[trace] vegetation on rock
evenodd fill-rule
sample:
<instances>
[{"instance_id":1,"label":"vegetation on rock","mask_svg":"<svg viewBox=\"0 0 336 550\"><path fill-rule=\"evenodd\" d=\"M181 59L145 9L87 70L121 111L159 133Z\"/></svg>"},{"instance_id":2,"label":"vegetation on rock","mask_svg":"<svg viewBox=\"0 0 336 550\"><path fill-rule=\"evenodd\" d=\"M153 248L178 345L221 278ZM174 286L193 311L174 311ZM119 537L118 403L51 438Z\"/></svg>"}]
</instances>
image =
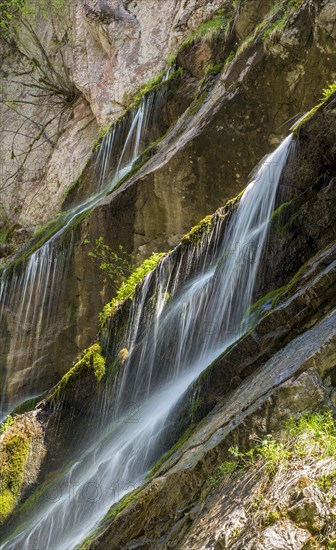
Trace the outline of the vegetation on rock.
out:
<instances>
[{"instance_id":1,"label":"vegetation on rock","mask_svg":"<svg viewBox=\"0 0 336 550\"><path fill-rule=\"evenodd\" d=\"M257 442L255 446L244 452L239 451L238 447L230 447L229 452L230 457L219 466L214 474L208 479L200 500L219 492L224 494L234 483L236 492L241 491L244 510L240 518L239 530L229 532L230 542L238 536L243 540L253 529L254 536L260 536L264 529L277 523L284 520L296 527L307 530L307 535L314 543L313 548L334 548L336 534L334 521L336 500L335 486L336 476L336 419L331 411L303 414L298 420L292 418L286 423L283 431L277 436L268 435ZM245 484L249 484L249 495L243 490ZM254 478L254 488L249 482Z\"/></svg>"},{"instance_id":2,"label":"vegetation on rock","mask_svg":"<svg viewBox=\"0 0 336 550\"><path fill-rule=\"evenodd\" d=\"M214 220L213 216L209 215L203 219L195 226L183 237L181 241L184 246L191 244L196 245L201 242L204 236L209 233L212 228L214 224Z\"/></svg>"},{"instance_id":3,"label":"vegetation on rock","mask_svg":"<svg viewBox=\"0 0 336 550\"><path fill-rule=\"evenodd\" d=\"M321 101L308 112L293 129L293 136L296 138L298 134L300 127L316 113L331 97L336 91L336 82L335 82L331 84L326 88L324 90L323 88Z\"/></svg>"},{"instance_id":4,"label":"vegetation on rock","mask_svg":"<svg viewBox=\"0 0 336 550\"><path fill-rule=\"evenodd\" d=\"M151 257L147 259L124 281L119 289L115 298L110 302L104 306L103 310L100 314L100 323L103 328L110 317L111 318L114 313L127 298L131 298L133 295L136 287L145 277L148 274L156 267L158 263L166 254L164 253L153 253Z\"/></svg>"},{"instance_id":5,"label":"vegetation on rock","mask_svg":"<svg viewBox=\"0 0 336 550\"><path fill-rule=\"evenodd\" d=\"M128 252L125 249L122 245L119 245L117 253L113 251L110 246L105 243L103 237L99 237L95 242L95 246L88 253L89 258L91 259L98 268L101 273L103 283L111 283L115 291L124 283L127 281L127 277L132 271L132 266L133 256ZM89 241L85 240L83 244L90 245Z\"/></svg>"},{"instance_id":6,"label":"vegetation on rock","mask_svg":"<svg viewBox=\"0 0 336 550\"><path fill-rule=\"evenodd\" d=\"M13 510L20 496L24 477L24 472L25 466L28 456L31 436L29 432L7 429L2 438L2 448L0 464L0 524L4 522Z\"/></svg>"},{"instance_id":7,"label":"vegetation on rock","mask_svg":"<svg viewBox=\"0 0 336 550\"><path fill-rule=\"evenodd\" d=\"M75 385L77 381L82 379L89 374L92 374L98 382L102 379L105 373L105 359L102 354L102 349L100 343L95 343L86 351L85 349L83 356L62 378L53 391L49 398L52 401L59 401L65 393Z\"/></svg>"}]
</instances>

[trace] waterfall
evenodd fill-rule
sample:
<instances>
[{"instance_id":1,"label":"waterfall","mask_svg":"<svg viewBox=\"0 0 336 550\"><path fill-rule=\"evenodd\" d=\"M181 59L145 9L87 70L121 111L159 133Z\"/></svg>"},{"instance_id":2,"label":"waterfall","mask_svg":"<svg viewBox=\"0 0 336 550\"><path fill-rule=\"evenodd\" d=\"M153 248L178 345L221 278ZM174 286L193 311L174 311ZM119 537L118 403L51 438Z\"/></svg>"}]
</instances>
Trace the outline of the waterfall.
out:
<instances>
[{"instance_id":1,"label":"waterfall","mask_svg":"<svg viewBox=\"0 0 336 550\"><path fill-rule=\"evenodd\" d=\"M115 187L131 169L146 145L146 134L156 94L150 94L143 98L130 114L104 136L96 162L96 190L80 204L68 211L62 213L57 220L48 227L49 238L43 245L30 255L26 263L17 269L8 268L3 271L0 281L0 343L2 351L0 359L1 393L1 417L11 411L17 404L41 391L44 368L46 374L48 367L48 351L44 348L49 334L53 338L54 324L61 314L62 297L65 292L69 265L73 247L72 228L108 194L112 192ZM10 349L6 348L10 341Z\"/></svg>"},{"instance_id":2,"label":"waterfall","mask_svg":"<svg viewBox=\"0 0 336 550\"><path fill-rule=\"evenodd\" d=\"M53 497L36 505L28 519L2 544L1 549L73 549L97 527L113 503L143 482L149 469L162 452L170 417L177 403L189 386L210 363L241 335L243 317L252 302L256 279L267 237L269 220L273 210L279 182L292 142L290 136L264 161L245 191L238 206L227 223L224 238L218 239L218 228L214 227L203 247L207 248L198 269L181 287L180 282L183 265L189 258L182 255L178 265L174 265L174 254L162 259L157 269L146 277L133 305L130 324L125 343L129 350L129 357L106 397L107 401L102 412L109 421L97 432L96 437L78 456L54 487ZM155 307L152 315L148 315L146 304L154 298ZM201 331L205 325L209 330Z\"/></svg>"}]
</instances>

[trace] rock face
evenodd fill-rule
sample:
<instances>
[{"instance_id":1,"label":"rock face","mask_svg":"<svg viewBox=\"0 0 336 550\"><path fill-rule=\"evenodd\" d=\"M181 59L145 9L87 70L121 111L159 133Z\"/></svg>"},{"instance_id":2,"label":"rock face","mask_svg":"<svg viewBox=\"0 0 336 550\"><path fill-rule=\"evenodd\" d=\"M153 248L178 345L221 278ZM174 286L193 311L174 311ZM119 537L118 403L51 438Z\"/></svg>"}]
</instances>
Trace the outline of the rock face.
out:
<instances>
[{"instance_id":1,"label":"rock face","mask_svg":"<svg viewBox=\"0 0 336 550\"><path fill-rule=\"evenodd\" d=\"M334 442L334 430L319 439L316 421L327 427L329 411L335 411L336 321L335 299L336 251L334 228L334 202L329 200L335 183L335 163L334 132L335 98L331 97L298 131L296 147L288 162L279 191L279 197L290 189L296 206L294 219L288 218L285 206L275 211L271 226L269 247L264 257L276 258L287 251L292 241L297 253L290 262L280 261L276 281L281 286L274 294L272 278L263 275L257 293L273 292L263 297L251 310L253 329L214 361L186 393L171 419L173 427L170 437L172 444L189 427L188 435L158 465L140 490L120 508L112 509L101 527L87 543L87 548L241 548L313 548L335 537L333 518L335 501L333 496L336 464L333 450L326 451L327 436ZM46 419L43 430L48 456L41 468L48 477L48 469L57 470L65 459L64 448L71 455L75 435L85 423L87 439L95 425L95 404L101 401L105 389L90 384L92 392L88 394L84 377L65 398L63 407L53 410L51 396L39 406ZM131 302L126 302L110 322L110 334L118 334L129 317ZM118 362L112 369L124 368L115 339L109 337L107 347L108 362L116 355ZM299 424L283 430L290 417L298 418L304 413L312 415L308 428ZM171 254L178 267L186 247L195 247L195 243L187 239ZM217 213L218 234L226 230L224 213ZM320 216L304 215L310 203L318 205ZM310 234L318 236L315 247L309 249L307 239ZM202 247L206 241L200 233L200 250L196 256L202 266ZM190 269L186 264L186 274L181 273L180 285ZM322 218L325 231L318 231ZM85 410L81 401L85 391ZM314 430L309 438L305 430ZM254 454L243 454L252 448ZM320 459L312 463L312 455ZM305 175L300 176L305 165Z\"/></svg>"},{"instance_id":2,"label":"rock face","mask_svg":"<svg viewBox=\"0 0 336 550\"><path fill-rule=\"evenodd\" d=\"M166 67L168 55L175 51L187 34L195 30L199 24L214 14L218 8L229 3L218 0L210 3L193 1L186 3L170 1L164 3L153 0L149 2L127 2L110 0L106 2L89 0L85 3L72 1L55 13L44 10L42 2L36 2L33 23L36 27L37 33L52 63L59 63L62 46L55 50L55 34L59 44L67 43L66 65L78 95L82 96L78 103L71 104L61 118L59 107L51 107L48 99L36 101L36 89L30 85L30 80L14 69L15 65L27 71L24 55L28 55L28 64L36 53L31 34L26 35L23 28L19 28L19 37L26 42L23 54L11 45L1 42L2 64L0 69L4 80L2 95L0 132L2 136L0 154L2 168L2 207L11 223L18 222L25 227L32 229L50 220L61 207L64 192L81 172L90 154L92 145L99 132L98 128L112 123L128 105L131 97L140 87ZM44 129L44 125L52 112L56 119ZM32 150L21 169L22 154ZM13 110L12 101L18 102ZM41 130L42 136L35 140Z\"/></svg>"},{"instance_id":3,"label":"rock face","mask_svg":"<svg viewBox=\"0 0 336 550\"><path fill-rule=\"evenodd\" d=\"M18 209L3 225L12 238L0 246L0 257L12 253L13 244L21 244L32 227L50 220L59 210L73 207L96 190L98 150L92 146L101 126L111 123L130 102L134 92L167 64L168 54L176 54L177 78L167 80L163 104L156 103L157 114L147 127L148 146L134 170L118 189L106 196L74 226L62 297L54 307L54 318L38 343L40 356L29 355L30 327L23 327L20 351L15 349L15 312L6 311L2 339L1 377L7 378L7 400L25 391L28 375L36 378L29 390L45 396L35 411L17 415L0 439L0 477L2 533L7 534L28 518L30 507L83 443L93 439L100 419L97 403L106 403L130 352L119 344L135 312L131 298L121 304L99 332L99 358L106 355L106 373L87 370L53 388L82 348L88 346L98 331L98 313L113 294L111 287L99 281L99 267L88 261L88 250L100 236L115 252L121 244L140 262L155 250L170 251L180 289L189 282L215 246L206 230L214 225L216 239L222 239L237 203L232 201L179 242L194 223L225 204L243 189L254 166L283 139L294 119L319 100L325 80L335 80L335 2L283 2L273 11L273 2L239 3L196 0L181 2L90 0L76 3L69 22L76 31L75 57L68 62L77 94L64 117L43 131L41 155L33 151L24 170L15 176L15 195L9 187L3 195L5 210ZM133 496L111 511L84 547L101 549L138 548L191 548L310 549L335 544L335 451L325 454L318 439L307 451L304 434L283 427L291 419L308 413L316 424L318 417L328 426L329 411L336 412L336 268L335 189L336 177L335 92L294 132L295 144L281 181L255 295L256 303L247 314L247 333L213 362L186 391L171 417L171 427L161 449L168 453ZM26 361L13 374L5 361L16 353ZM16 130L20 116L11 110L6 122L11 133ZM3 45L9 59L1 63L4 74L18 53ZM41 129L44 118L36 106L30 106L30 115ZM158 297L154 293L144 306L149 317ZM13 93L24 99L32 95L13 83ZM160 358L158 381L164 380L165 355ZM9 474L12 463L18 465L18 476L14 481ZM207 25L214 14L218 27L210 33ZM79 179L65 200L64 191L80 174ZM29 257L30 243L15 258ZM27 136L20 135L20 147L29 147ZM46 40L51 49L53 40L47 27ZM11 168L15 159L4 158ZM139 366L143 351L137 350ZM141 285L134 296L141 296ZM17 265L24 271L25 261ZM8 149L9 138L2 140ZM331 442L336 433L330 429Z\"/></svg>"},{"instance_id":4,"label":"rock face","mask_svg":"<svg viewBox=\"0 0 336 550\"><path fill-rule=\"evenodd\" d=\"M153 140L170 130L154 148L150 160L117 191L101 202L77 228L62 302L52 328L39 344L41 357L48 356L48 367L43 369L39 358L31 358L32 368L42 370L36 393L43 391L63 374L81 349L89 344L98 329L98 313L110 296L111 289L102 287L98 268L88 263L86 241L93 243L101 236L116 251L120 244L135 255L136 262L140 262L154 251L167 251L179 242L183 234L203 216L212 212L242 190L252 169L285 135L287 121L311 106L321 95L321 79L334 79L333 36L325 25L334 17L332 8L304 1L297 9L276 13L277 29L273 29L275 15L263 17L268 10L267 4L250 25L257 26L254 36L248 36L250 16L248 4L244 1L235 12L224 3L226 30L194 39L178 52L177 61L187 68L179 84L174 81L168 84L167 107L152 122ZM86 188L94 191L97 178L95 167L98 152L90 153L93 136L97 134L96 118L110 100L98 95L108 89L101 86L92 88L92 96L82 88L83 95L73 107L73 119L67 123L52 152L48 153L48 171L39 184L19 193L27 197L19 218L25 226L47 220L61 204L69 167L76 172L68 180L68 185L90 157L75 202ZM97 4L77 7L76 21L86 21L91 30L84 35L88 41L106 40L117 23L114 18L121 18L121 25L135 26L135 19L117 4ZM215 2L210 5L198 2L180 10L176 16L184 21L178 27L173 48L191 31L218 8ZM222 63L232 50L237 54L218 76L208 75L200 81L200 68L210 61ZM150 23L148 3L139 3L133 8L139 11L138 19ZM134 73L129 70L129 77L134 79L140 70L138 61L134 60ZM98 64L104 72L111 59L104 53L104 63ZM107 8L108 15L99 17L99 10ZM91 50L96 62L100 58L96 50ZM118 46L120 64L123 48ZM160 5L162 17L167 6ZM321 57L321 49L330 52ZM65 209L74 204L65 201ZM59 347L64 351L60 358ZM206 50L210 56L204 58ZM81 67L80 58L76 66ZM19 375L19 385L23 377Z\"/></svg>"}]
</instances>

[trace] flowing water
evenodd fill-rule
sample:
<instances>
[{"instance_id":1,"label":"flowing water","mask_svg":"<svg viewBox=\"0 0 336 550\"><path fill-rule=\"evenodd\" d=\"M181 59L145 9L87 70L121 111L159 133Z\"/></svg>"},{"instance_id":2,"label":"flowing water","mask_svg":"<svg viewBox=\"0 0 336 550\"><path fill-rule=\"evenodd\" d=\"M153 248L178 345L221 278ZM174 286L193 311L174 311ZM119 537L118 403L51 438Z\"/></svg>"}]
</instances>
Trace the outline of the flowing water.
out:
<instances>
[{"instance_id":1,"label":"flowing water","mask_svg":"<svg viewBox=\"0 0 336 550\"><path fill-rule=\"evenodd\" d=\"M69 265L73 246L72 228L96 206L102 198L109 194L131 169L148 142L146 134L157 94L151 94L142 100L132 113L119 124L114 125L111 131L103 139L96 163L96 190L83 202L70 210L62 213L49 229L51 236L43 245L30 255L25 265L16 270L4 269L0 281L0 344L1 348L0 367L0 376L2 380L0 419L13 409L18 403L32 396L32 392L41 386L43 379L43 369L48 369L48 360L45 342L53 338L56 331L55 324L64 309L62 298L65 292Z\"/></svg>"},{"instance_id":2,"label":"flowing water","mask_svg":"<svg viewBox=\"0 0 336 550\"><path fill-rule=\"evenodd\" d=\"M229 345L241 335L243 318L252 301L256 278L268 232L268 224L273 208L282 170L286 162L292 141L288 138L264 162L246 189L237 208L228 223L223 240L218 238L218 228L214 227L203 246L207 248L198 271L180 288L182 264L194 260L182 255L179 266L174 265L173 255L163 259L156 270L147 276L135 299L126 343L131 354L108 394L101 414L110 419L96 436L95 441L79 455L76 461L58 481L53 497L36 506L27 522L2 544L2 549L73 549L98 525L112 504L133 488L142 483L148 470L162 452L166 432L172 412L188 387L211 362ZM148 315L146 304L154 298L155 307L152 315ZM130 415L130 403L133 407Z\"/></svg>"}]
</instances>

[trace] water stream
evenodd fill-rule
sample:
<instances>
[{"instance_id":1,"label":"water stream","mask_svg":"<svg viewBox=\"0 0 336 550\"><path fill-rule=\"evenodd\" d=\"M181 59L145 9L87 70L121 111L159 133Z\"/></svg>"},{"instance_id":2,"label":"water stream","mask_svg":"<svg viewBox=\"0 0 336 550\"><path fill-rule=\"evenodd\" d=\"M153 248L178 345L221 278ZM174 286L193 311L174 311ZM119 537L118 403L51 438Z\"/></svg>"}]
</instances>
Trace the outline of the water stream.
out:
<instances>
[{"instance_id":1,"label":"water stream","mask_svg":"<svg viewBox=\"0 0 336 550\"><path fill-rule=\"evenodd\" d=\"M126 174L130 172L141 153L148 144L146 136L156 96L155 92L144 97L137 107L120 124L116 124L104 137L96 160L96 180L95 191L78 205L60 215L50 228L50 236L44 244L29 256L25 264L14 270L10 267L3 271L0 281L0 338L1 354L0 361L1 419L19 403L32 396L32 392L43 385L43 369L47 377L48 357L45 342L53 338L56 331L55 325L62 312L62 297L65 293L69 265L73 247L73 240L72 228L107 195L111 192Z\"/></svg>"},{"instance_id":2,"label":"water stream","mask_svg":"<svg viewBox=\"0 0 336 550\"><path fill-rule=\"evenodd\" d=\"M264 161L245 191L238 206L227 225L224 238L204 256L202 267L183 287L179 286L180 268L173 265L171 256L164 258L157 270L147 276L134 304L126 344L130 353L129 358L116 380L100 413L112 418L97 435L95 441L80 453L76 461L57 483L56 492L57 497L35 508L26 522L2 544L1 549L73 549L97 527L113 503L130 490L142 483L149 469L162 452L162 447L172 411L188 387L213 360L241 335L244 315L252 302L256 279L267 237L269 221L273 210L280 177L293 140L289 137ZM145 304L156 296L154 311L150 317L145 312ZM209 246L217 236L215 227L203 246ZM135 404L134 414L129 416L129 403ZM167 288L171 294L167 302ZM111 403L115 414L111 415ZM204 332L204 325L210 329Z\"/></svg>"}]
</instances>

